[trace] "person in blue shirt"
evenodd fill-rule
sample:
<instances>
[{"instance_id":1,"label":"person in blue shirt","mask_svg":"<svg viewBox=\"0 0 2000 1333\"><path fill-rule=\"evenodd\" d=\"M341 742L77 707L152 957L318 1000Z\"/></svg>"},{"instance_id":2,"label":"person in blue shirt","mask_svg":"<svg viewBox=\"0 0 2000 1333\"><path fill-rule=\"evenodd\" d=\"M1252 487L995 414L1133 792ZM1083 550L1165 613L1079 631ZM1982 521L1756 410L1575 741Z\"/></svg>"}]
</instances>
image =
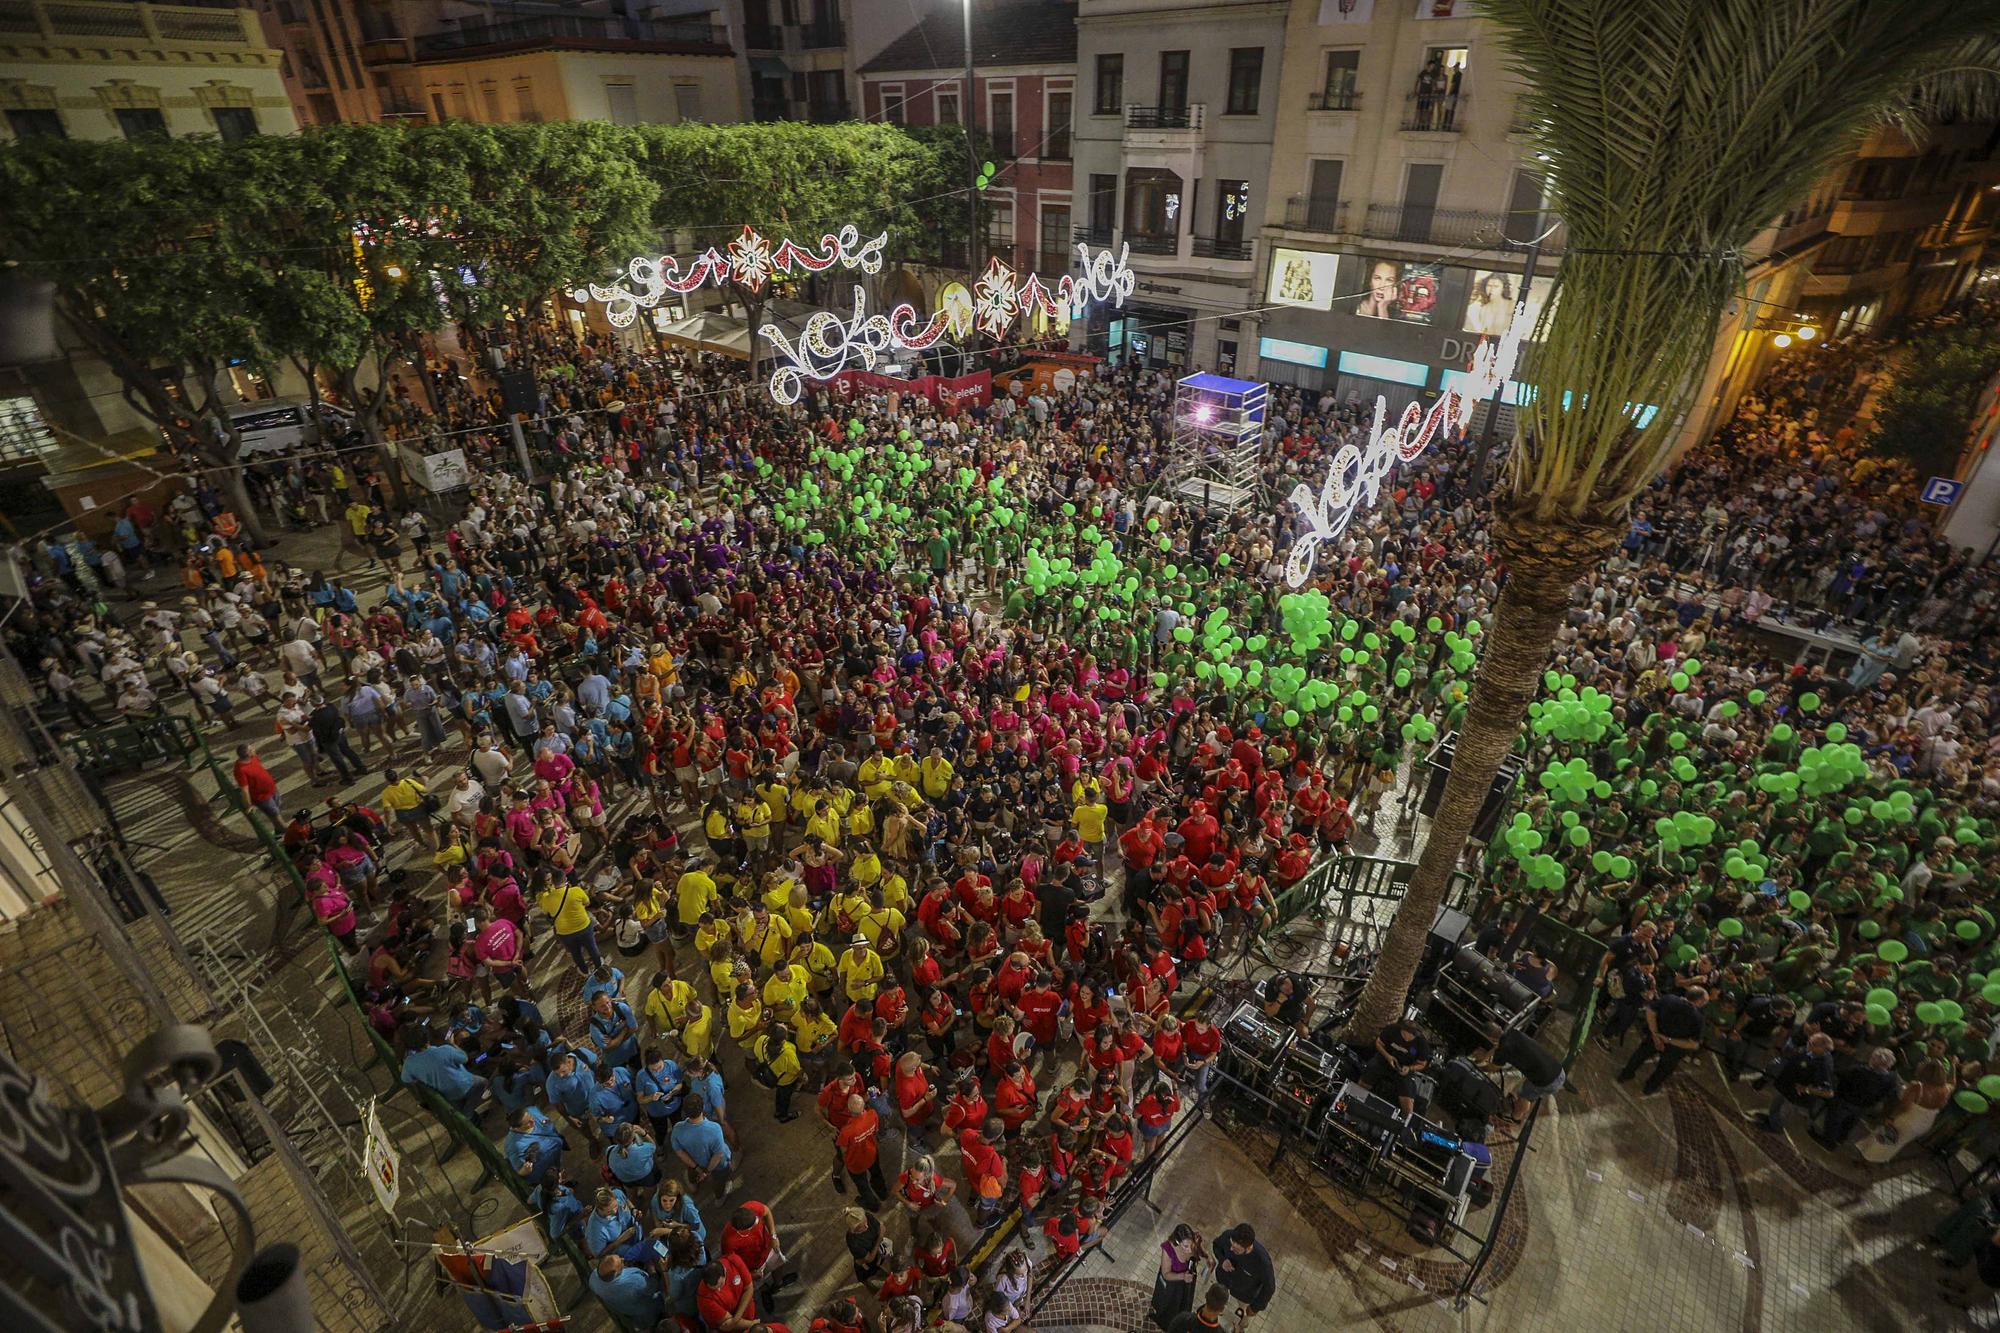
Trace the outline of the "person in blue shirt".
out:
<instances>
[{"instance_id":1,"label":"person in blue shirt","mask_svg":"<svg viewBox=\"0 0 2000 1333\"><path fill-rule=\"evenodd\" d=\"M655 1139L664 1139L671 1134L671 1123L680 1110L685 1086L679 1066L658 1048L649 1047L645 1051L641 1066L634 1077L635 1094L641 1111L651 1121Z\"/></svg>"},{"instance_id":2,"label":"person in blue shirt","mask_svg":"<svg viewBox=\"0 0 2000 1333\"><path fill-rule=\"evenodd\" d=\"M559 1168L566 1146L565 1140L550 1118L534 1106L525 1106L515 1115L503 1143L503 1150L510 1165L519 1177L531 1185L539 1184L551 1169Z\"/></svg>"},{"instance_id":3,"label":"person in blue shirt","mask_svg":"<svg viewBox=\"0 0 2000 1333\"><path fill-rule=\"evenodd\" d=\"M680 1318L686 1327L699 1327L698 1298L700 1281L705 1264L705 1242L684 1226L670 1224L661 1240L655 1242L656 1251L661 1253L660 1267L664 1278L666 1312Z\"/></svg>"},{"instance_id":4,"label":"person in blue shirt","mask_svg":"<svg viewBox=\"0 0 2000 1333\"><path fill-rule=\"evenodd\" d=\"M434 1091L462 1113L471 1114L483 1099L487 1088L487 1080L471 1073L467 1068L466 1054L460 1049L447 1043L434 1042L427 1028L420 1026L412 1029L409 1049L403 1060L401 1078L404 1083L421 1085Z\"/></svg>"},{"instance_id":5,"label":"person in blue shirt","mask_svg":"<svg viewBox=\"0 0 2000 1333\"><path fill-rule=\"evenodd\" d=\"M676 1155L688 1169L690 1183L698 1184L713 1178L718 1195L726 1193L732 1164L732 1156L719 1123L706 1118L701 1099L690 1094L685 1104L686 1118L674 1127L670 1141Z\"/></svg>"},{"instance_id":6,"label":"person in blue shirt","mask_svg":"<svg viewBox=\"0 0 2000 1333\"><path fill-rule=\"evenodd\" d=\"M555 1052L552 1070L545 1085L548 1101L556 1109L577 1123L588 1123L591 1113L591 1103L595 1082L591 1072L595 1062L594 1053L579 1050L563 1049Z\"/></svg>"},{"instance_id":7,"label":"person in blue shirt","mask_svg":"<svg viewBox=\"0 0 2000 1333\"><path fill-rule=\"evenodd\" d=\"M483 1007L475 1003L468 1002L455 1007L451 1016L448 1029L450 1038L454 1039L461 1034L476 1036L484 1030L486 1019Z\"/></svg>"},{"instance_id":8,"label":"person in blue shirt","mask_svg":"<svg viewBox=\"0 0 2000 1333\"><path fill-rule=\"evenodd\" d=\"M494 1098L507 1112L510 1119L524 1108L543 1098L549 1072L544 1065L527 1052L518 1050L509 1054L506 1066L492 1078L491 1087Z\"/></svg>"},{"instance_id":9,"label":"person in blue shirt","mask_svg":"<svg viewBox=\"0 0 2000 1333\"><path fill-rule=\"evenodd\" d=\"M591 1116L598 1135L608 1140L621 1125L636 1122L638 1110L630 1071L621 1066L599 1065L591 1098Z\"/></svg>"},{"instance_id":10,"label":"person in blue shirt","mask_svg":"<svg viewBox=\"0 0 2000 1333\"><path fill-rule=\"evenodd\" d=\"M700 1057L690 1057L684 1064L684 1076L688 1096L701 1102L709 1119L721 1125L724 1133L728 1134L725 1090L721 1074L710 1062Z\"/></svg>"},{"instance_id":11,"label":"person in blue shirt","mask_svg":"<svg viewBox=\"0 0 2000 1333\"><path fill-rule=\"evenodd\" d=\"M628 1263L618 1255L607 1253L601 1257L589 1280L590 1289L607 1307L635 1328L652 1329L666 1311L660 1280L644 1267Z\"/></svg>"},{"instance_id":12,"label":"person in blue shirt","mask_svg":"<svg viewBox=\"0 0 2000 1333\"><path fill-rule=\"evenodd\" d=\"M619 1125L611 1147L607 1150L606 1161L611 1173L622 1185L635 1190L649 1189L657 1182L659 1174L656 1162L657 1146L646 1132L634 1123Z\"/></svg>"},{"instance_id":13,"label":"person in blue shirt","mask_svg":"<svg viewBox=\"0 0 2000 1333\"><path fill-rule=\"evenodd\" d=\"M551 1239L559 1239L573 1229L585 1211L584 1205L560 1168L551 1168L529 1195L529 1206L542 1213L544 1230Z\"/></svg>"},{"instance_id":14,"label":"person in blue shirt","mask_svg":"<svg viewBox=\"0 0 2000 1333\"><path fill-rule=\"evenodd\" d=\"M604 994L616 999L621 995L624 976L621 970L607 962L601 962L585 980L582 987L582 1002L587 1010L593 1010L598 996Z\"/></svg>"},{"instance_id":15,"label":"person in blue shirt","mask_svg":"<svg viewBox=\"0 0 2000 1333\"><path fill-rule=\"evenodd\" d=\"M607 1252L621 1252L642 1237L636 1216L624 1191L610 1187L602 1187L596 1191L593 1208L583 1222L582 1243L587 1254L597 1257Z\"/></svg>"},{"instance_id":16,"label":"person in blue shirt","mask_svg":"<svg viewBox=\"0 0 2000 1333\"><path fill-rule=\"evenodd\" d=\"M575 693L578 704L601 712L610 700L610 681L594 666L590 673L575 686Z\"/></svg>"},{"instance_id":17,"label":"person in blue shirt","mask_svg":"<svg viewBox=\"0 0 2000 1333\"><path fill-rule=\"evenodd\" d=\"M705 1249L706 1229L699 1209L681 1181L673 1177L663 1177L649 1206L649 1215L655 1234L668 1233L676 1226L687 1228Z\"/></svg>"},{"instance_id":18,"label":"person in blue shirt","mask_svg":"<svg viewBox=\"0 0 2000 1333\"><path fill-rule=\"evenodd\" d=\"M637 1023L629 1003L615 997L617 993L600 991L590 999L589 1034L602 1056L603 1065L629 1066L638 1059Z\"/></svg>"}]
</instances>

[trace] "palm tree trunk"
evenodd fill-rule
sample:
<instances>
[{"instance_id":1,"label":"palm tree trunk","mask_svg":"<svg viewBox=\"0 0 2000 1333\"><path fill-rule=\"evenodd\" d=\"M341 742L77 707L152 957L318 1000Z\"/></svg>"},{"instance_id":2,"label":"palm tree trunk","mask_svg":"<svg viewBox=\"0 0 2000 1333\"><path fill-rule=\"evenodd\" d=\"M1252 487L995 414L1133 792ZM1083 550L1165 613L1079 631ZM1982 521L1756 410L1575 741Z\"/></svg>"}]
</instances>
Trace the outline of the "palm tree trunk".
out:
<instances>
[{"instance_id":1,"label":"palm tree trunk","mask_svg":"<svg viewBox=\"0 0 2000 1333\"><path fill-rule=\"evenodd\" d=\"M1487 633L1481 664L1444 792L1414 873L1396 910L1379 957L1348 1027L1349 1040L1370 1043L1381 1029L1401 1017L1432 923L1500 765L1519 735L1527 705L1538 691L1550 650L1568 608L1572 584L1598 564L1615 539L1616 530L1527 524L1503 518L1495 542L1508 560L1508 576Z\"/></svg>"}]
</instances>

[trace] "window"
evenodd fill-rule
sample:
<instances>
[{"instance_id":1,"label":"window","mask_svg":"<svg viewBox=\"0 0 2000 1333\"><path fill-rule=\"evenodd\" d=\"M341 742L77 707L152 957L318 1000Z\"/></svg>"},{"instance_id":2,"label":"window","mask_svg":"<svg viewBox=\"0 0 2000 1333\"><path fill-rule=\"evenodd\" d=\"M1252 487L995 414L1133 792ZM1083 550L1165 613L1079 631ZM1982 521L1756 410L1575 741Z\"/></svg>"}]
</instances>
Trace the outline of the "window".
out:
<instances>
[{"instance_id":1,"label":"window","mask_svg":"<svg viewBox=\"0 0 2000 1333\"><path fill-rule=\"evenodd\" d=\"M1426 59L1418 74L1411 102L1410 118L1404 124L1405 129L1447 131L1454 129L1461 93L1461 85L1469 53L1465 47L1433 47L1428 49Z\"/></svg>"},{"instance_id":2,"label":"window","mask_svg":"<svg viewBox=\"0 0 2000 1333\"><path fill-rule=\"evenodd\" d=\"M1162 110L1185 110L1188 98L1189 52L1185 50L1161 52L1158 105Z\"/></svg>"},{"instance_id":3,"label":"window","mask_svg":"<svg viewBox=\"0 0 2000 1333\"><path fill-rule=\"evenodd\" d=\"M1326 67L1320 109L1345 111L1354 109L1358 68L1361 52L1357 50L1334 50L1326 53Z\"/></svg>"},{"instance_id":4,"label":"window","mask_svg":"<svg viewBox=\"0 0 2000 1333\"><path fill-rule=\"evenodd\" d=\"M123 136L128 140L137 140L166 137L168 132L162 111L156 108L118 108L114 113Z\"/></svg>"},{"instance_id":5,"label":"window","mask_svg":"<svg viewBox=\"0 0 2000 1333\"><path fill-rule=\"evenodd\" d=\"M1109 53L1096 56L1096 76L1093 112L1097 115L1121 115L1123 103L1123 79L1124 65L1122 53Z\"/></svg>"},{"instance_id":6,"label":"window","mask_svg":"<svg viewBox=\"0 0 2000 1333\"><path fill-rule=\"evenodd\" d=\"M698 84L677 84L674 88L675 101L678 120L682 123L699 122L703 120L701 90Z\"/></svg>"},{"instance_id":7,"label":"window","mask_svg":"<svg viewBox=\"0 0 2000 1333\"><path fill-rule=\"evenodd\" d=\"M1097 244L1109 244L1110 235L1115 225L1116 212L1117 178L1115 174L1091 174L1089 181L1089 227L1100 239Z\"/></svg>"},{"instance_id":8,"label":"window","mask_svg":"<svg viewBox=\"0 0 2000 1333\"><path fill-rule=\"evenodd\" d=\"M1071 157L1071 132L1073 116L1073 92L1066 90L1048 93L1046 134L1041 156L1050 159L1068 161Z\"/></svg>"},{"instance_id":9,"label":"window","mask_svg":"<svg viewBox=\"0 0 2000 1333\"><path fill-rule=\"evenodd\" d=\"M986 238L988 254L1000 258L1011 265L1013 260L1014 232L1014 206L1011 201L995 200L989 202L987 217Z\"/></svg>"},{"instance_id":10,"label":"window","mask_svg":"<svg viewBox=\"0 0 2000 1333\"><path fill-rule=\"evenodd\" d=\"M958 125L961 117L959 95L956 90L946 91L941 90L935 93L936 123L940 125Z\"/></svg>"},{"instance_id":11,"label":"window","mask_svg":"<svg viewBox=\"0 0 2000 1333\"><path fill-rule=\"evenodd\" d=\"M635 125L640 123L636 101L636 91L634 85L629 83L605 83L605 89L608 105L608 115L611 122L618 125Z\"/></svg>"},{"instance_id":12,"label":"window","mask_svg":"<svg viewBox=\"0 0 2000 1333\"><path fill-rule=\"evenodd\" d=\"M1152 253L1172 253L1179 234L1184 185L1177 174L1159 168L1138 168L1127 171L1125 235L1135 246Z\"/></svg>"},{"instance_id":13,"label":"window","mask_svg":"<svg viewBox=\"0 0 2000 1333\"><path fill-rule=\"evenodd\" d=\"M1253 115L1258 113L1264 52L1261 48L1235 48L1230 52L1226 115Z\"/></svg>"},{"instance_id":14,"label":"window","mask_svg":"<svg viewBox=\"0 0 2000 1333\"><path fill-rule=\"evenodd\" d=\"M1244 233L1246 216L1249 210L1249 182L1242 180L1223 179L1217 182L1218 193L1215 203L1214 238L1221 243L1240 244Z\"/></svg>"},{"instance_id":15,"label":"window","mask_svg":"<svg viewBox=\"0 0 2000 1333\"><path fill-rule=\"evenodd\" d=\"M524 78L517 78L514 83L517 117L524 122L538 122L540 118L535 102L532 82Z\"/></svg>"},{"instance_id":16,"label":"window","mask_svg":"<svg viewBox=\"0 0 2000 1333\"><path fill-rule=\"evenodd\" d=\"M1397 238L1405 241L1426 242L1430 240L1436 213L1443 167L1436 163L1411 163L1407 170L1401 215Z\"/></svg>"},{"instance_id":17,"label":"window","mask_svg":"<svg viewBox=\"0 0 2000 1333\"><path fill-rule=\"evenodd\" d=\"M1038 265L1053 278L1069 266L1071 211L1068 205L1045 205L1040 211L1040 248L1042 257Z\"/></svg>"},{"instance_id":18,"label":"window","mask_svg":"<svg viewBox=\"0 0 2000 1333\"><path fill-rule=\"evenodd\" d=\"M52 109L22 109L6 111L7 121L16 139L43 138L66 138L66 130L59 111Z\"/></svg>"},{"instance_id":19,"label":"window","mask_svg":"<svg viewBox=\"0 0 2000 1333\"><path fill-rule=\"evenodd\" d=\"M1513 174L1508 211L1503 226L1503 235L1511 241L1524 245L1542 234L1551 223L1547 213L1546 178L1540 171L1517 170Z\"/></svg>"},{"instance_id":20,"label":"window","mask_svg":"<svg viewBox=\"0 0 2000 1333\"><path fill-rule=\"evenodd\" d=\"M246 107L214 107L209 110L222 142L233 144L258 134L258 126L254 109Z\"/></svg>"},{"instance_id":21,"label":"window","mask_svg":"<svg viewBox=\"0 0 2000 1333\"><path fill-rule=\"evenodd\" d=\"M1014 156L1014 94L1012 89L989 89L988 128L992 154L997 160Z\"/></svg>"},{"instance_id":22,"label":"window","mask_svg":"<svg viewBox=\"0 0 2000 1333\"><path fill-rule=\"evenodd\" d=\"M57 442L33 400L26 397L0 398L0 463L35 461L53 452Z\"/></svg>"},{"instance_id":23,"label":"window","mask_svg":"<svg viewBox=\"0 0 2000 1333\"><path fill-rule=\"evenodd\" d=\"M429 94L433 108L433 117L435 121L441 123L448 119L447 107L443 93L439 91L434 91Z\"/></svg>"},{"instance_id":24,"label":"window","mask_svg":"<svg viewBox=\"0 0 2000 1333\"><path fill-rule=\"evenodd\" d=\"M906 123L906 109L907 99L904 83L888 83L880 85L879 90L881 119L886 123L901 125Z\"/></svg>"},{"instance_id":25,"label":"window","mask_svg":"<svg viewBox=\"0 0 2000 1333\"><path fill-rule=\"evenodd\" d=\"M1330 232L1339 230L1339 209L1344 163L1341 159L1319 159L1311 163L1305 222L1307 228L1315 231Z\"/></svg>"},{"instance_id":26,"label":"window","mask_svg":"<svg viewBox=\"0 0 2000 1333\"><path fill-rule=\"evenodd\" d=\"M481 85L481 96L488 122L496 123L506 120L499 87L496 83L488 82Z\"/></svg>"}]
</instances>

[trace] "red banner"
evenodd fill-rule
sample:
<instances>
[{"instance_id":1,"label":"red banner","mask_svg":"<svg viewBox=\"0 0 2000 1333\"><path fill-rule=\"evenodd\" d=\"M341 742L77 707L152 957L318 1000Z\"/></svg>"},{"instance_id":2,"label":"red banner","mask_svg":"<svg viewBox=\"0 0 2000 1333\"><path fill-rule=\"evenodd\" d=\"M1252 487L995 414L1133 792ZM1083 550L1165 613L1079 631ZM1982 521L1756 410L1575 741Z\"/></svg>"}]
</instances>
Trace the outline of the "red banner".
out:
<instances>
[{"instance_id":1,"label":"red banner","mask_svg":"<svg viewBox=\"0 0 2000 1333\"><path fill-rule=\"evenodd\" d=\"M837 397L845 398L856 394L895 393L920 397L954 412L963 408L989 406L992 399L992 372L983 370L973 374L959 377L925 376L913 379L902 379L861 371L843 371L826 381L829 391Z\"/></svg>"}]
</instances>

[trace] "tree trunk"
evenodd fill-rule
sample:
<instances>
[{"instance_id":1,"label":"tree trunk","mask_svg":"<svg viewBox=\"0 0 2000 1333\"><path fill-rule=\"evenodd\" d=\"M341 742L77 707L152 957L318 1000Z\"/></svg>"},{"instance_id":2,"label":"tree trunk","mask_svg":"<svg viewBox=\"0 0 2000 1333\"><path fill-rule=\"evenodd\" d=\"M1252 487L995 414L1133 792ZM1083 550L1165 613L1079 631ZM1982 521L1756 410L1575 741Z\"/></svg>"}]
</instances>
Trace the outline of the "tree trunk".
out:
<instances>
[{"instance_id":1,"label":"tree trunk","mask_svg":"<svg viewBox=\"0 0 2000 1333\"><path fill-rule=\"evenodd\" d=\"M1441 802L1432 822L1417 867L1396 910L1379 957L1348 1027L1348 1039L1368 1044L1382 1028L1401 1017L1432 924L1471 831L1502 762L1519 735L1526 708L1539 689L1548 654L1568 608L1572 584L1600 562L1616 538L1618 528L1564 527L1509 515L1496 524L1496 546L1507 562L1508 576L1487 631L1481 662Z\"/></svg>"}]
</instances>

